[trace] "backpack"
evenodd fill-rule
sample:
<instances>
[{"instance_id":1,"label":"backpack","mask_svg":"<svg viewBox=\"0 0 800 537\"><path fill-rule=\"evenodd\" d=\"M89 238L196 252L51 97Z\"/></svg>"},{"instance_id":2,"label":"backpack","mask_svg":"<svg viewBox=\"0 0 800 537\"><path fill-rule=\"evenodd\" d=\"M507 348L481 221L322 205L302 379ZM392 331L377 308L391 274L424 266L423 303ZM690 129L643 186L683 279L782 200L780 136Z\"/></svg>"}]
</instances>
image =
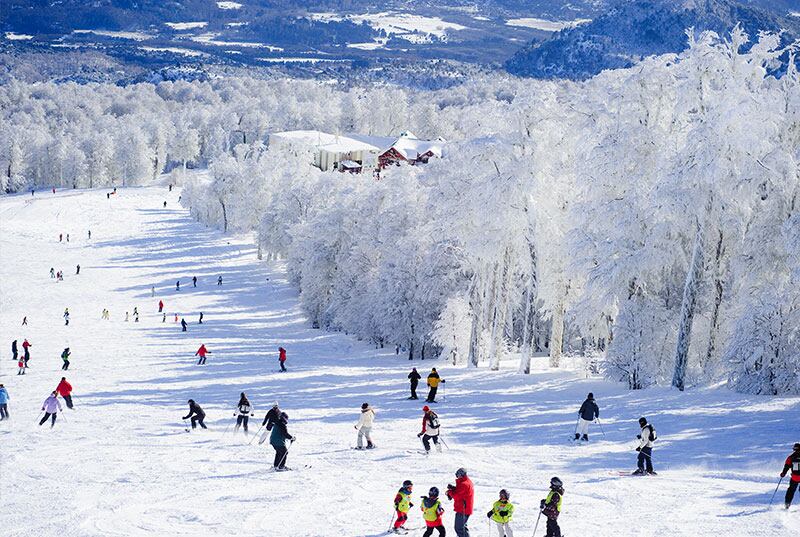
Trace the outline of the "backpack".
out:
<instances>
[{"instance_id":1,"label":"backpack","mask_svg":"<svg viewBox=\"0 0 800 537\"><path fill-rule=\"evenodd\" d=\"M650 428L650 433L648 439L650 442L657 440L657 434L655 429L653 425L649 424L646 426Z\"/></svg>"},{"instance_id":2,"label":"backpack","mask_svg":"<svg viewBox=\"0 0 800 537\"><path fill-rule=\"evenodd\" d=\"M438 417L435 413L431 411L428 416L428 421L430 428L437 429L440 425Z\"/></svg>"}]
</instances>

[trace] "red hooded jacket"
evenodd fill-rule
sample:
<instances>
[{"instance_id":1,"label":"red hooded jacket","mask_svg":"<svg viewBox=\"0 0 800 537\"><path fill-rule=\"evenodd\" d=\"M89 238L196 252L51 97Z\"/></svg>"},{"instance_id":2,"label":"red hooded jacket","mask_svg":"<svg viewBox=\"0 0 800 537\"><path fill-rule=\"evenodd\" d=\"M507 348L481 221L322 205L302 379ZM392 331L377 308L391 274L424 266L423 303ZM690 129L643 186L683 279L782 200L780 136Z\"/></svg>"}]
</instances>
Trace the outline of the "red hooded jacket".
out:
<instances>
[{"instance_id":1,"label":"red hooded jacket","mask_svg":"<svg viewBox=\"0 0 800 537\"><path fill-rule=\"evenodd\" d=\"M61 380L56 389L57 393L63 397L70 395L73 388L70 383L65 380Z\"/></svg>"},{"instance_id":2,"label":"red hooded jacket","mask_svg":"<svg viewBox=\"0 0 800 537\"><path fill-rule=\"evenodd\" d=\"M455 488L447 492L448 497L452 499L454 503L454 512L466 515L471 515L473 511L474 489L473 483L467 475L456 479L456 484Z\"/></svg>"},{"instance_id":3,"label":"red hooded jacket","mask_svg":"<svg viewBox=\"0 0 800 537\"><path fill-rule=\"evenodd\" d=\"M286 361L286 350L281 347L280 349L279 347L279 361L283 362Z\"/></svg>"},{"instance_id":4,"label":"red hooded jacket","mask_svg":"<svg viewBox=\"0 0 800 537\"><path fill-rule=\"evenodd\" d=\"M206 355L208 352L204 344L198 349L198 350L195 355L195 356L199 355L201 358L206 356Z\"/></svg>"}]
</instances>

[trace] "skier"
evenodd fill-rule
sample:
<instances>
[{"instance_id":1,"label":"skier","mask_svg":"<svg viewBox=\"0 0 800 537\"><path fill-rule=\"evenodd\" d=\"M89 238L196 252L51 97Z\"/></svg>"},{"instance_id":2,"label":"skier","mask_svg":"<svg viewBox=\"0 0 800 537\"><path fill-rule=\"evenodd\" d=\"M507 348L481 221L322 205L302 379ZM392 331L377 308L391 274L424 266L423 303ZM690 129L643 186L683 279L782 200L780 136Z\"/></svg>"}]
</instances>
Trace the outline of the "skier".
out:
<instances>
[{"instance_id":1,"label":"skier","mask_svg":"<svg viewBox=\"0 0 800 537\"><path fill-rule=\"evenodd\" d=\"M219 276L217 281L217 285L220 286L222 285L223 280L222 276Z\"/></svg>"},{"instance_id":2,"label":"skier","mask_svg":"<svg viewBox=\"0 0 800 537\"><path fill-rule=\"evenodd\" d=\"M366 449L372 449L375 447L370 436L375 416L375 411L366 402L361 405L361 414L358 423L355 425L355 429L358 430L357 445L358 450L364 449L363 444L363 438L365 437L367 441Z\"/></svg>"},{"instance_id":3,"label":"skier","mask_svg":"<svg viewBox=\"0 0 800 537\"><path fill-rule=\"evenodd\" d=\"M279 347L279 361L280 367L281 372L286 372L287 370L285 366L286 359L287 359L286 355L286 351L283 347Z\"/></svg>"},{"instance_id":4,"label":"skier","mask_svg":"<svg viewBox=\"0 0 800 537\"><path fill-rule=\"evenodd\" d=\"M200 311L199 318L199 323L197 324L203 324L203 320L204 314L201 312Z\"/></svg>"},{"instance_id":5,"label":"skier","mask_svg":"<svg viewBox=\"0 0 800 537\"><path fill-rule=\"evenodd\" d=\"M166 208L167 204L167 203L165 200L163 203L163 208Z\"/></svg>"},{"instance_id":6,"label":"skier","mask_svg":"<svg viewBox=\"0 0 800 537\"><path fill-rule=\"evenodd\" d=\"M165 323L166 321L166 314L164 311L162 318L162 323Z\"/></svg>"},{"instance_id":7,"label":"skier","mask_svg":"<svg viewBox=\"0 0 800 537\"><path fill-rule=\"evenodd\" d=\"M40 426L44 424L51 417L51 429L55 424L57 416L57 412L62 410L61 405L57 398L57 392L53 391L49 397L44 402L41 410L45 412L44 416L39 423Z\"/></svg>"},{"instance_id":8,"label":"skier","mask_svg":"<svg viewBox=\"0 0 800 537\"><path fill-rule=\"evenodd\" d=\"M430 537L433 533L434 528L438 531L439 537L445 537L446 533L442 518L444 511L439 500L439 491L437 487L431 487L427 497L421 495L422 501L421 507L427 530L423 533L423 537Z\"/></svg>"},{"instance_id":9,"label":"skier","mask_svg":"<svg viewBox=\"0 0 800 537\"><path fill-rule=\"evenodd\" d=\"M638 420L642 432L636 438L640 440L639 446L635 449L639 453L637 463L638 468L632 475L657 475L653 469L652 460L652 451L653 443L657 438L655 428L647 422L646 418L642 417Z\"/></svg>"},{"instance_id":10,"label":"skier","mask_svg":"<svg viewBox=\"0 0 800 537\"><path fill-rule=\"evenodd\" d=\"M177 323L179 319L178 320L178 315L177 312L174 316L174 322Z\"/></svg>"},{"instance_id":11,"label":"skier","mask_svg":"<svg viewBox=\"0 0 800 537\"><path fill-rule=\"evenodd\" d=\"M472 482L468 476L466 471L463 467L457 469L455 473L457 479L455 486L448 484L446 494L449 499L453 500L455 515L455 532L458 537L469 537L470 533L467 524L470 517L473 511L474 491L474 487Z\"/></svg>"},{"instance_id":12,"label":"skier","mask_svg":"<svg viewBox=\"0 0 800 537\"><path fill-rule=\"evenodd\" d=\"M411 396L408 398L414 400L418 399L416 391L418 384L421 379L421 375L417 371L415 367L414 367L407 377L410 381L410 386Z\"/></svg>"},{"instance_id":13,"label":"skier","mask_svg":"<svg viewBox=\"0 0 800 537\"><path fill-rule=\"evenodd\" d=\"M192 279L193 287L196 287L197 281L197 280L196 276L193 276Z\"/></svg>"},{"instance_id":14,"label":"skier","mask_svg":"<svg viewBox=\"0 0 800 537\"><path fill-rule=\"evenodd\" d=\"M242 425L244 430L244 434L248 435L248 425L249 417L253 415L252 408L244 392L241 392L237 409L237 413L233 414L238 418L234 430L234 434Z\"/></svg>"},{"instance_id":15,"label":"skier","mask_svg":"<svg viewBox=\"0 0 800 537\"><path fill-rule=\"evenodd\" d=\"M294 436L290 435L287 428L288 420L288 416L285 412L281 412L278 418L275 422L270 437L270 443L276 451L273 465L276 471L282 471L286 469L285 465L288 454L288 448L286 444L287 440L292 443L296 440Z\"/></svg>"},{"instance_id":16,"label":"skier","mask_svg":"<svg viewBox=\"0 0 800 537\"><path fill-rule=\"evenodd\" d=\"M17 340L13 340L12 343L11 347L12 355L12 360L16 361L18 357L18 351Z\"/></svg>"},{"instance_id":17,"label":"skier","mask_svg":"<svg viewBox=\"0 0 800 537\"><path fill-rule=\"evenodd\" d=\"M180 291L180 281L178 281L180 280L176 281L176 291Z\"/></svg>"},{"instance_id":18,"label":"skier","mask_svg":"<svg viewBox=\"0 0 800 537\"><path fill-rule=\"evenodd\" d=\"M51 267L50 272L50 276L53 280L55 277L55 272L53 267Z\"/></svg>"},{"instance_id":19,"label":"skier","mask_svg":"<svg viewBox=\"0 0 800 537\"><path fill-rule=\"evenodd\" d=\"M427 378L427 384L430 388L430 390L426 400L426 402L432 403L436 403L435 399L438 388L439 383L445 381L441 380L436 368L432 368L431 372Z\"/></svg>"},{"instance_id":20,"label":"skier","mask_svg":"<svg viewBox=\"0 0 800 537\"><path fill-rule=\"evenodd\" d=\"M182 333L187 331L187 324L185 320L186 319L181 318Z\"/></svg>"},{"instance_id":21,"label":"skier","mask_svg":"<svg viewBox=\"0 0 800 537\"><path fill-rule=\"evenodd\" d=\"M163 312L163 309L164 305L163 300L159 300L158 305L158 312L161 313Z\"/></svg>"},{"instance_id":22,"label":"skier","mask_svg":"<svg viewBox=\"0 0 800 537\"><path fill-rule=\"evenodd\" d=\"M70 235L68 232L66 235L66 242L70 242Z\"/></svg>"},{"instance_id":23,"label":"skier","mask_svg":"<svg viewBox=\"0 0 800 537\"><path fill-rule=\"evenodd\" d=\"M76 275L79 275L80 271L80 267L79 263L76 267Z\"/></svg>"},{"instance_id":24,"label":"skier","mask_svg":"<svg viewBox=\"0 0 800 537\"><path fill-rule=\"evenodd\" d=\"M91 230L88 230L88 238L90 241L91 237Z\"/></svg>"},{"instance_id":25,"label":"skier","mask_svg":"<svg viewBox=\"0 0 800 537\"><path fill-rule=\"evenodd\" d=\"M133 312L134 317L138 316L138 307L134 307Z\"/></svg>"},{"instance_id":26,"label":"skier","mask_svg":"<svg viewBox=\"0 0 800 537\"><path fill-rule=\"evenodd\" d=\"M4 419L9 419L8 408L8 402L10 397L6 389L2 383L0 383L0 422Z\"/></svg>"},{"instance_id":27,"label":"skier","mask_svg":"<svg viewBox=\"0 0 800 537\"><path fill-rule=\"evenodd\" d=\"M154 286L151 286L151 298L154 297L155 291L155 290Z\"/></svg>"},{"instance_id":28,"label":"skier","mask_svg":"<svg viewBox=\"0 0 800 537\"><path fill-rule=\"evenodd\" d=\"M32 346L28 341L29 340L25 339L22 344L24 356L24 364L25 368L28 368L28 362L30 358L29 348Z\"/></svg>"},{"instance_id":29,"label":"skier","mask_svg":"<svg viewBox=\"0 0 800 537\"><path fill-rule=\"evenodd\" d=\"M101 315L101 319L105 320L109 320L109 313L108 309L104 308Z\"/></svg>"},{"instance_id":30,"label":"skier","mask_svg":"<svg viewBox=\"0 0 800 537\"><path fill-rule=\"evenodd\" d=\"M137 312L135 308L134 313L134 322L138 323L139 321L139 315L138 310Z\"/></svg>"},{"instance_id":31,"label":"skier","mask_svg":"<svg viewBox=\"0 0 800 537\"><path fill-rule=\"evenodd\" d=\"M171 192L173 187L172 183L171 185L170 183L168 186L168 191Z\"/></svg>"},{"instance_id":32,"label":"skier","mask_svg":"<svg viewBox=\"0 0 800 537\"><path fill-rule=\"evenodd\" d=\"M24 316L21 324L22 326L26 326L28 324L27 320L27 316Z\"/></svg>"},{"instance_id":33,"label":"skier","mask_svg":"<svg viewBox=\"0 0 800 537\"><path fill-rule=\"evenodd\" d=\"M69 319L70 315L67 307L65 310L63 316L65 320L65 325L69 325Z\"/></svg>"},{"instance_id":34,"label":"skier","mask_svg":"<svg viewBox=\"0 0 800 537\"><path fill-rule=\"evenodd\" d=\"M65 379L67 378L63 377L62 378L56 389L56 391L65 401L66 406L70 409L73 409L73 405L71 395L73 389L70 383Z\"/></svg>"},{"instance_id":35,"label":"skier","mask_svg":"<svg viewBox=\"0 0 800 537\"><path fill-rule=\"evenodd\" d=\"M61 357L63 361L62 370L68 370L70 363L69 358L71 354L69 347L68 347L63 350L63 352L62 350Z\"/></svg>"},{"instance_id":36,"label":"skier","mask_svg":"<svg viewBox=\"0 0 800 537\"><path fill-rule=\"evenodd\" d=\"M196 429L196 425L198 422L203 429L207 429L203 421L205 417L205 413L199 405L195 403L194 399L189 399L188 401L190 413L181 419L185 420L191 418L191 425L192 429Z\"/></svg>"},{"instance_id":37,"label":"skier","mask_svg":"<svg viewBox=\"0 0 800 537\"><path fill-rule=\"evenodd\" d=\"M129 312L126 311L125 318L125 322L129 322Z\"/></svg>"},{"instance_id":38,"label":"skier","mask_svg":"<svg viewBox=\"0 0 800 537\"><path fill-rule=\"evenodd\" d=\"M574 440L582 439L584 441L588 441L588 431L589 423L599 416L599 408L594 399L593 393L590 392L578 411L579 417Z\"/></svg>"},{"instance_id":39,"label":"skier","mask_svg":"<svg viewBox=\"0 0 800 537\"><path fill-rule=\"evenodd\" d=\"M425 449L425 453L429 455L430 449L430 441L432 440L440 454L442 450L439 441L439 422L438 415L426 405L423 409L424 414L422 424L422 431L417 436L422 438L422 441Z\"/></svg>"},{"instance_id":40,"label":"skier","mask_svg":"<svg viewBox=\"0 0 800 537\"><path fill-rule=\"evenodd\" d=\"M21 357L18 362L18 375L24 375L25 373L25 369L26 367L24 359Z\"/></svg>"},{"instance_id":41,"label":"skier","mask_svg":"<svg viewBox=\"0 0 800 537\"><path fill-rule=\"evenodd\" d=\"M262 427L265 427L266 429L258 443L262 444L267 438L267 432L271 431L275 423L278 419L282 411L279 408L278 402L276 401L268 412L262 422Z\"/></svg>"},{"instance_id":42,"label":"skier","mask_svg":"<svg viewBox=\"0 0 800 537\"><path fill-rule=\"evenodd\" d=\"M410 509L414 504L409 501L413 490L413 483L409 480L405 480L402 486L398 491L394 501L394 505L396 513L396 517L394 522L392 531L396 533L400 533L407 530L404 525L408 518L408 513Z\"/></svg>"},{"instance_id":43,"label":"skier","mask_svg":"<svg viewBox=\"0 0 800 537\"><path fill-rule=\"evenodd\" d=\"M63 235L61 232L59 235L59 242L63 242Z\"/></svg>"},{"instance_id":44,"label":"skier","mask_svg":"<svg viewBox=\"0 0 800 537\"><path fill-rule=\"evenodd\" d=\"M487 513L487 517L497 525L499 537L513 537L513 531L510 523L512 519L514 509L514 505L509 501L510 495L506 489L501 489L499 493L499 500L494 503L492 509Z\"/></svg>"},{"instance_id":45,"label":"skier","mask_svg":"<svg viewBox=\"0 0 800 537\"><path fill-rule=\"evenodd\" d=\"M785 497L785 508L788 510L792 502L794 495L800 483L800 443L795 443L793 446L793 452L787 458L785 462L784 467L780 475L782 479L791 469L791 476L788 488Z\"/></svg>"},{"instance_id":46,"label":"skier","mask_svg":"<svg viewBox=\"0 0 800 537\"><path fill-rule=\"evenodd\" d=\"M545 499L542 499L540 503L540 510L547 518L547 530L546 537L561 537L561 532L557 522L557 519L561 511L562 499L564 492L562 481L557 477L553 477L550 482L550 491Z\"/></svg>"},{"instance_id":47,"label":"skier","mask_svg":"<svg viewBox=\"0 0 800 537\"><path fill-rule=\"evenodd\" d=\"M198 362L197 365L205 365L206 359L206 355L211 353L206 348L204 344L201 344L201 345L195 355L200 357Z\"/></svg>"}]
</instances>

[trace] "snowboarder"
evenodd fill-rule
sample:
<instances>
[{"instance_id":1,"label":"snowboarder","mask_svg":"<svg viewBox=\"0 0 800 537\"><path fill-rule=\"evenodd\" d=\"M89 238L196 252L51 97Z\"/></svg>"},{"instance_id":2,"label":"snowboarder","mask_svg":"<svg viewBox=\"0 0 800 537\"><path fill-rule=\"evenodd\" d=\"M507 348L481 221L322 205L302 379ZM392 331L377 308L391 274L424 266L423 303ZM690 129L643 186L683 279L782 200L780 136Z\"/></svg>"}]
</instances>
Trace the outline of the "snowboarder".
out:
<instances>
[{"instance_id":1,"label":"snowboarder","mask_svg":"<svg viewBox=\"0 0 800 537\"><path fill-rule=\"evenodd\" d=\"M163 309L164 305L163 300L159 300L158 305L158 312L161 313L163 312Z\"/></svg>"},{"instance_id":2,"label":"snowboarder","mask_svg":"<svg viewBox=\"0 0 800 537\"><path fill-rule=\"evenodd\" d=\"M437 487L431 487L427 497L421 495L422 501L421 507L427 530L423 533L423 537L430 537L433 533L434 529L438 530L439 537L445 537L446 533L442 518L444 510L439 499L439 491Z\"/></svg>"},{"instance_id":3,"label":"snowboarder","mask_svg":"<svg viewBox=\"0 0 800 537\"><path fill-rule=\"evenodd\" d=\"M55 272L53 267L51 267L50 272L50 276L53 280L55 277Z\"/></svg>"},{"instance_id":4,"label":"snowboarder","mask_svg":"<svg viewBox=\"0 0 800 537\"><path fill-rule=\"evenodd\" d=\"M652 451L653 443L657 438L656 432L654 427L648 423L646 418L642 417L638 420L642 432L636 438L640 440L639 446L635 449L639 453L637 463L638 468L632 475L657 475L653 469L652 460Z\"/></svg>"},{"instance_id":5,"label":"snowboarder","mask_svg":"<svg viewBox=\"0 0 800 537\"><path fill-rule=\"evenodd\" d=\"M426 400L426 402L432 403L436 403L435 399L438 388L439 383L445 381L441 380L436 368L432 368L431 372L427 378L427 385L429 386L430 390Z\"/></svg>"},{"instance_id":6,"label":"snowboarder","mask_svg":"<svg viewBox=\"0 0 800 537\"><path fill-rule=\"evenodd\" d=\"M286 351L283 347L279 347L279 362L281 370L281 372L286 372L287 370L285 366L286 359Z\"/></svg>"},{"instance_id":7,"label":"snowboarder","mask_svg":"<svg viewBox=\"0 0 800 537\"><path fill-rule=\"evenodd\" d=\"M417 371L415 367L414 367L407 377L410 381L410 386L411 396L408 398L414 400L418 399L416 391L418 384L421 379L421 375Z\"/></svg>"},{"instance_id":8,"label":"snowboarder","mask_svg":"<svg viewBox=\"0 0 800 537\"><path fill-rule=\"evenodd\" d=\"M361 405L361 414L358 422L355 426L355 429L358 430L357 445L358 450L364 449L363 440L365 437L367 442L366 449L372 449L375 447L370 436L375 416L375 411L366 402Z\"/></svg>"},{"instance_id":9,"label":"snowboarder","mask_svg":"<svg viewBox=\"0 0 800 537\"><path fill-rule=\"evenodd\" d=\"M579 417L574 440L582 439L584 441L588 441L588 428L590 423L599 417L599 408L594 399L593 393L590 392L578 411Z\"/></svg>"},{"instance_id":10,"label":"snowboarder","mask_svg":"<svg viewBox=\"0 0 800 537\"><path fill-rule=\"evenodd\" d=\"M206 355L211 353L206 348L204 344L201 344L201 345L195 355L200 357L198 362L197 365L205 365L206 361Z\"/></svg>"},{"instance_id":11,"label":"snowboarder","mask_svg":"<svg viewBox=\"0 0 800 537\"><path fill-rule=\"evenodd\" d=\"M28 362L30 358L30 355L29 348L33 346L29 343L27 339L25 339L22 344L24 356L24 364L25 368L28 368Z\"/></svg>"},{"instance_id":12,"label":"snowboarder","mask_svg":"<svg viewBox=\"0 0 800 537\"><path fill-rule=\"evenodd\" d=\"M223 280L222 276L219 276L217 281L217 285L220 286L222 285Z\"/></svg>"},{"instance_id":13,"label":"snowboarder","mask_svg":"<svg viewBox=\"0 0 800 537\"><path fill-rule=\"evenodd\" d=\"M394 506L396 513L396 517L394 521L392 531L396 533L400 533L407 530L404 525L408 518L408 513L414 505L410 500L413 489L413 483L409 480L405 480L394 499Z\"/></svg>"},{"instance_id":14,"label":"snowboarder","mask_svg":"<svg viewBox=\"0 0 800 537\"><path fill-rule=\"evenodd\" d=\"M63 316L65 320L65 325L69 325L69 320L70 316L68 308L65 308L65 310Z\"/></svg>"},{"instance_id":15,"label":"snowboarder","mask_svg":"<svg viewBox=\"0 0 800 537\"><path fill-rule=\"evenodd\" d=\"M195 287L196 289L197 280L196 276L193 276L192 279L193 287Z\"/></svg>"},{"instance_id":16,"label":"snowboarder","mask_svg":"<svg viewBox=\"0 0 800 537\"><path fill-rule=\"evenodd\" d=\"M26 326L28 324L27 320L27 316L23 316L23 319L21 324L22 326Z\"/></svg>"},{"instance_id":17,"label":"snowboarder","mask_svg":"<svg viewBox=\"0 0 800 537\"><path fill-rule=\"evenodd\" d=\"M196 428L198 422L203 429L207 429L203 421L206 415L202 409L193 399L189 399L188 401L190 413L181 419L185 420L191 418L191 425L192 429Z\"/></svg>"},{"instance_id":18,"label":"snowboarder","mask_svg":"<svg viewBox=\"0 0 800 537\"><path fill-rule=\"evenodd\" d=\"M295 442L295 437L290 434L287 428L288 420L288 416L285 412L281 412L272 429L270 437L270 443L276 451L273 466L278 472L286 469L285 465L288 454L287 440L291 443Z\"/></svg>"},{"instance_id":19,"label":"snowboarder","mask_svg":"<svg viewBox=\"0 0 800 537\"><path fill-rule=\"evenodd\" d=\"M561 511L563 494L564 494L563 483L558 477L553 477L550 482L550 491L545 499L542 499L540 503L540 510L547 517L547 522L546 526L547 530L546 537L561 537L561 532L558 524L557 519Z\"/></svg>"},{"instance_id":20,"label":"snowboarder","mask_svg":"<svg viewBox=\"0 0 800 537\"><path fill-rule=\"evenodd\" d=\"M24 375L26 366L23 358L20 358L18 362L18 375Z\"/></svg>"},{"instance_id":21,"label":"snowboarder","mask_svg":"<svg viewBox=\"0 0 800 537\"><path fill-rule=\"evenodd\" d=\"M448 484L447 489L446 496L453 501L453 506L455 513L455 531L458 537L469 537L468 521L473 511L474 493L474 487L472 482L468 476L466 471L463 467L457 469L455 473L456 477L456 486Z\"/></svg>"},{"instance_id":22,"label":"snowboarder","mask_svg":"<svg viewBox=\"0 0 800 537\"><path fill-rule=\"evenodd\" d=\"M781 478L785 477L787 472L791 471L791 476L788 488L785 497L785 508L789 509L794 497L795 492L800 484L800 442L793 445L793 452L787 458L785 462L784 467L781 473Z\"/></svg>"},{"instance_id":23,"label":"snowboarder","mask_svg":"<svg viewBox=\"0 0 800 537\"><path fill-rule=\"evenodd\" d=\"M200 311L199 318L199 324L203 324L203 320L204 314L201 312Z\"/></svg>"},{"instance_id":24,"label":"snowboarder","mask_svg":"<svg viewBox=\"0 0 800 537\"><path fill-rule=\"evenodd\" d=\"M8 402L10 397L6 389L2 383L0 383L0 421L4 420L9 418L8 409Z\"/></svg>"},{"instance_id":25,"label":"snowboarder","mask_svg":"<svg viewBox=\"0 0 800 537\"><path fill-rule=\"evenodd\" d=\"M62 351L61 356L63 362L61 370L68 370L70 363L69 358L71 354L69 347L67 347Z\"/></svg>"},{"instance_id":26,"label":"snowboarder","mask_svg":"<svg viewBox=\"0 0 800 537\"><path fill-rule=\"evenodd\" d=\"M176 291L180 291L180 281L178 281L180 280L176 281Z\"/></svg>"},{"instance_id":27,"label":"snowboarder","mask_svg":"<svg viewBox=\"0 0 800 537\"><path fill-rule=\"evenodd\" d=\"M79 275L80 271L80 266L81 265L77 264L76 269L76 275Z\"/></svg>"},{"instance_id":28,"label":"snowboarder","mask_svg":"<svg viewBox=\"0 0 800 537\"><path fill-rule=\"evenodd\" d=\"M499 500L494 503L492 509L487 513L487 517L497 525L499 537L513 537L513 531L510 523L512 519L514 509L514 505L509 501L510 495L506 489L501 489L499 493Z\"/></svg>"},{"instance_id":29,"label":"snowboarder","mask_svg":"<svg viewBox=\"0 0 800 537\"><path fill-rule=\"evenodd\" d=\"M432 440L437 447L437 451L441 453L442 449L439 443L439 422L438 415L426 405L423 409L424 414L422 424L422 431L417 436L422 438L422 441L427 455L430 451L430 441Z\"/></svg>"},{"instance_id":30,"label":"snowboarder","mask_svg":"<svg viewBox=\"0 0 800 537\"><path fill-rule=\"evenodd\" d=\"M56 391L65 401L66 406L70 409L73 409L73 404L71 396L71 393L73 389L70 383L69 383L64 376L62 378L56 389Z\"/></svg>"},{"instance_id":31,"label":"snowboarder","mask_svg":"<svg viewBox=\"0 0 800 537\"><path fill-rule=\"evenodd\" d=\"M254 415L252 411L252 408L244 392L241 392L236 414L233 415L237 417L236 424L234 430L235 434L242 425L245 433L243 434L248 435L248 427L249 417Z\"/></svg>"},{"instance_id":32,"label":"snowboarder","mask_svg":"<svg viewBox=\"0 0 800 537\"><path fill-rule=\"evenodd\" d=\"M40 420L39 425L43 425L50 417L51 420L51 428L54 427L57 416L57 412L62 410L61 405L57 398L57 392L53 391L49 397L44 402L41 410L45 412L44 417Z\"/></svg>"},{"instance_id":33,"label":"snowboarder","mask_svg":"<svg viewBox=\"0 0 800 537\"><path fill-rule=\"evenodd\" d=\"M12 360L16 361L18 357L18 349L17 340L13 340L12 343L11 347L12 355Z\"/></svg>"},{"instance_id":34,"label":"snowboarder","mask_svg":"<svg viewBox=\"0 0 800 537\"><path fill-rule=\"evenodd\" d=\"M181 318L182 333L187 331L187 324L184 318Z\"/></svg>"}]
</instances>

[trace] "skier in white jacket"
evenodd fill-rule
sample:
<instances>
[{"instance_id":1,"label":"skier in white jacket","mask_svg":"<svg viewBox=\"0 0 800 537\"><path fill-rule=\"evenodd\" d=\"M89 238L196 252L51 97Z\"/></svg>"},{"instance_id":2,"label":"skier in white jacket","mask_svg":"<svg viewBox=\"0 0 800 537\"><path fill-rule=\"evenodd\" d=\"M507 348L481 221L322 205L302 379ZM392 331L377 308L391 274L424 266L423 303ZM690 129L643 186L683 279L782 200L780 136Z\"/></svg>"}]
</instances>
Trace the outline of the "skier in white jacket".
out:
<instances>
[{"instance_id":1,"label":"skier in white jacket","mask_svg":"<svg viewBox=\"0 0 800 537\"><path fill-rule=\"evenodd\" d=\"M358 430L357 449L364 449L363 442L364 436L367 440L366 449L372 449L375 447L371 439L370 435L375 417L375 411L370 407L368 403L363 403L361 407L361 414L358 423L354 426Z\"/></svg>"}]
</instances>

